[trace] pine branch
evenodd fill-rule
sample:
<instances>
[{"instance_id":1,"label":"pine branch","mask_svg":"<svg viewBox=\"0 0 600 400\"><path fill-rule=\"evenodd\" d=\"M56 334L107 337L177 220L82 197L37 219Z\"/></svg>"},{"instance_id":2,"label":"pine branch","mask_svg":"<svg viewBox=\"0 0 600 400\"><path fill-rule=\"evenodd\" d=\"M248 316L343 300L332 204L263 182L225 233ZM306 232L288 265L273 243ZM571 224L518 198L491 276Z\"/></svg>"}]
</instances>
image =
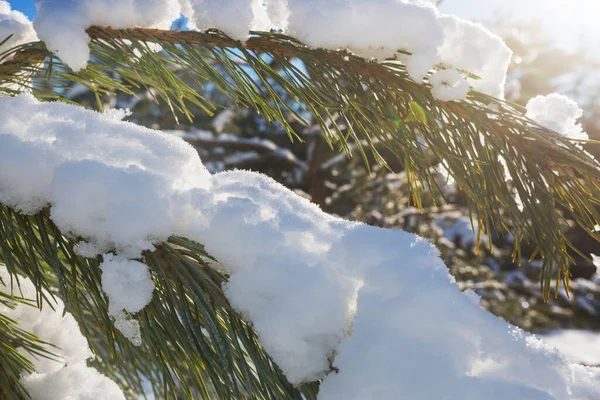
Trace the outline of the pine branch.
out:
<instances>
[{"instance_id":1,"label":"pine branch","mask_svg":"<svg viewBox=\"0 0 600 400\"><path fill-rule=\"evenodd\" d=\"M428 86L410 80L403 66L396 62L375 63L352 55L347 52L308 48L292 38L280 34L255 32L245 44L235 41L216 31L204 33L137 29L116 30L91 26L93 62L86 70L75 75L48 54L46 64L38 68L45 73L45 87L56 85L51 94L41 94L47 97L60 97L60 89L66 81L82 82L100 92L114 88L131 94L131 87L151 86L174 110L191 118L188 105L192 104L210 113L217 107L169 69L168 64L187 69L195 84L202 86L209 81L239 104L254 107L269 122L277 121L285 128L292 140L298 139L288 122L287 113L302 121L307 112L317 121L330 148L338 146L347 151L350 142L355 143L366 161L368 151L375 160L387 164L374 143L382 144L398 157L411 179L416 203L420 204L417 181L435 189L436 183L429 171L430 160L426 153L431 152L447 162L449 171L461 189L470 197L474 214L488 234L493 230L506 230L496 211L502 207L515 222L515 241L514 258L520 258L519 243L525 238L537 244L540 255L544 258L543 291L548 297L554 270L568 284L569 248L573 247L562 231L563 217L558 207L568 210L576 221L598 241L600 236L592 230L600 220L597 207L600 196L600 168L597 162L574 143L524 118L524 110L518 106L472 91L466 101L444 103L433 99ZM295 110L280 97L279 90L298 101L301 111ZM504 166L499 158L505 161L513 179L514 191L505 181ZM161 56L147 47L147 42L160 43L165 51ZM311 79L293 63L294 58L302 61ZM339 122L331 127L328 122L335 113ZM39 45L26 51L44 52ZM525 208L515 201L516 192ZM127 84L114 78L117 73Z\"/></svg>"},{"instance_id":2,"label":"pine branch","mask_svg":"<svg viewBox=\"0 0 600 400\"><path fill-rule=\"evenodd\" d=\"M411 181L415 202L420 205L419 184L437 188L437 181L431 169L431 153L444 160L460 188L468 195L480 229L508 231L497 213L501 207L514 222L515 258L520 258L519 243L526 238L534 241L544 259L543 293L548 297L554 272L568 284L569 248L573 247L561 229L565 221L560 208L566 211L599 242L600 234L592 231L600 221L600 165L576 144L527 120L521 107L472 91L466 101L442 103L432 97L429 86L411 81L402 65L394 61L375 63L342 51L311 49L292 38L280 34L257 32L245 43L237 42L214 30L206 33L137 29L119 30L95 27L87 29L91 37L92 61L87 69L75 74L45 49L43 43L32 43L0 54L0 91L11 95L29 87L39 98L64 100L64 89L73 82L88 86L99 96L117 91L130 94L138 87L152 87L175 113L191 118L194 107L211 114L219 106L202 96L196 88L210 82L239 105L254 107L267 121L280 123L292 140L299 140L289 122L290 115L303 122L309 114L318 124L330 148L340 148L350 153L354 146L366 161L368 157L388 165L379 148L384 148L397 156ZM99 260L79 257L73 250L78 238L66 238L51 222L46 211L26 217L0 205L0 260L13 272L29 277L39 290L38 306L45 302L44 290L57 286L68 307L82 326L107 373L125 385L139 390L140 376L151 376L164 397L179 395L192 397L195 389L206 399L214 392L221 398L316 399L317 382L294 389L260 346L252 328L230 308L220 286L228 277L212 267L202 245L175 236L142 259L150 267L157 288L152 303L138 314L146 347L136 348L113 328L100 284ZM161 44L164 53L158 54L147 46L149 42ZM191 84L179 76L175 69L186 69ZM512 186L506 183L504 160L513 180ZM298 102L296 108L284 100L281 92ZM514 189L522 201L523 207L515 200ZM310 77L295 62L300 60ZM16 372L20 364L10 362ZM58 281L48 278L50 271Z\"/></svg>"}]
</instances>

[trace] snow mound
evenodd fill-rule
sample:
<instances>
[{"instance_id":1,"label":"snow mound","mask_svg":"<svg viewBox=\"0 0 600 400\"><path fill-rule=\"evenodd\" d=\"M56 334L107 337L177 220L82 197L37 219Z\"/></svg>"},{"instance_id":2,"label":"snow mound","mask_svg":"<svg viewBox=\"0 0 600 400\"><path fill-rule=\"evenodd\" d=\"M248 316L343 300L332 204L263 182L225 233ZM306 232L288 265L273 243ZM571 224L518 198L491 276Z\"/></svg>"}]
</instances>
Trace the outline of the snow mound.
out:
<instances>
[{"instance_id":1,"label":"snow mound","mask_svg":"<svg viewBox=\"0 0 600 400\"><path fill-rule=\"evenodd\" d=\"M164 241L182 222L180 196L187 195L189 187L205 188L210 185L210 175L201 163L194 148L176 137L120 121L125 112L94 113L62 103L40 103L31 95L24 94L13 98L0 97L0 118L3 128L0 132L0 202L28 214L35 213L48 204L52 204L51 214L54 221L64 233L70 232L87 239L97 246L90 253L101 254L115 247L121 255L136 258L144 250L152 248L152 241Z\"/></svg>"},{"instance_id":2,"label":"snow mound","mask_svg":"<svg viewBox=\"0 0 600 400\"><path fill-rule=\"evenodd\" d=\"M315 48L346 49L360 56L380 60L398 57L403 61L411 78L419 83L433 67L440 64L451 70L464 71L479 77L467 81L476 89L491 96L502 97L511 52L501 39L479 25L448 15L440 14L433 5L423 2L411 2L404 0L157 0L150 1L139 0L38 0L38 13L34 23L37 33L57 55L74 70L84 69L89 58L88 37L84 29L90 25L110 26L116 28L141 27L166 28L183 12L195 27L202 30L217 28L238 41L248 40L250 30L281 30ZM435 95L440 99L459 100L465 98L468 86L455 76L459 72L453 72L451 87L460 82L459 88L450 93L444 88Z\"/></svg>"},{"instance_id":3,"label":"snow mound","mask_svg":"<svg viewBox=\"0 0 600 400\"><path fill-rule=\"evenodd\" d=\"M104 400L113 400L126 399L117 384L86 364L87 360L93 356L84 337L80 332L78 324L70 313L63 314L64 304L58 298L53 309L47 304L41 311L35 307L18 303L12 309L0 304L0 313L18 322L20 328L36 335L42 340L57 346L57 349L48 349L59 357L55 359L48 359L26 353L22 354L35 363L36 372L21 377L21 382L31 395L33 400L85 400L89 399ZM0 291L11 294L11 288L14 296L32 300L36 298L36 288L29 279L19 277L19 287L11 285L11 279L5 266L0 264Z\"/></svg>"},{"instance_id":4,"label":"snow mound","mask_svg":"<svg viewBox=\"0 0 600 400\"><path fill-rule=\"evenodd\" d=\"M576 122L583 114L577 103L565 96L555 93L545 96L537 96L531 99L526 105L527 111L526 116L543 126L558 133L563 136L572 139L578 139L585 140L589 139L588 135L584 132L582 126Z\"/></svg>"},{"instance_id":5,"label":"snow mound","mask_svg":"<svg viewBox=\"0 0 600 400\"><path fill-rule=\"evenodd\" d=\"M409 72L415 80L420 81L426 72L437 62L437 49L443 42L443 32L437 21L437 12L433 6L417 5L395 0L336 0L332 1L314 0L288 0L290 13L286 32L312 47L320 47L330 49L348 49L363 57L382 59L394 57L398 49L413 53L407 64Z\"/></svg>"},{"instance_id":6,"label":"snow mound","mask_svg":"<svg viewBox=\"0 0 600 400\"><path fill-rule=\"evenodd\" d=\"M37 102L30 94L0 100L0 202L30 214L49 204L51 218L60 228L88 241L80 250L89 255L113 249L116 258L106 257L103 273L108 273L104 288L116 310L137 310L152 298L147 271L129 260L174 233L204 244L208 252L223 264L231 277L223 289L231 304L251 322L262 344L293 384L324 378L319 399L424 399L444 398L477 399L592 399L600 396L600 370L572 365L551 347L482 310L471 297L461 293L432 244L414 234L377 228L335 218L264 175L243 171L208 174L194 150L178 138L117 120L118 115L104 115L66 104ZM128 268L137 282L135 301L113 278L122 269Z\"/></svg>"}]
</instances>

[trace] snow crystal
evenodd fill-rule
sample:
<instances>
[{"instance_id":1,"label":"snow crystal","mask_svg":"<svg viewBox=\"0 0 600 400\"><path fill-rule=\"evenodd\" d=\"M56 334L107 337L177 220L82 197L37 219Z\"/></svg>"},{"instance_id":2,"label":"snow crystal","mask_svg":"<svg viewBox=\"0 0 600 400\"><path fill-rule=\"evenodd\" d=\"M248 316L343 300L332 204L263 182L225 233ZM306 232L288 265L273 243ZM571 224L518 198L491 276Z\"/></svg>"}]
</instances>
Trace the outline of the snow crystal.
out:
<instances>
[{"instance_id":1,"label":"snow crystal","mask_svg":"<svg viewBox=\"0 0 600 400\"><path fill-rule=\"evenodd\" d=\"M432 85L432 92L433 96L442 101L462 100L466 98L469 90L469 85L465 78L457 71L453 69L448 69L444 70L440 70L431 75L428 82Z\"/></svg>"},{"instance_id":2,"label":"snow crystal","mask_svg":"<svg viewBox=\"0 0 600 400\"><path fill-rule=\"evenodd\" d=\"M0 43L9 37L7 36L13 35L10 39L0 46L0 52L5 51L13 47L26 43L33 42L38 40L32 24L25 15L18 11L12 10L9 3L4 0L0 0Z\"/></svg>"},{"instance_id":3,"label":"snow crystal","mask_svg":"<svg viewBox=\"0 0 600 400\"><path fill-rule=\"evenodd\" d=\"M581 139L585 140L589 139L588 135L584 132L581 124L577 124L576 120L582 116L583 112L575 102L566 96L555 93L545 96L537 96L528 101L526 108L527 110L526 116L543 126L554 131L563 136L572 139Z\"/></svg>"},{"instance_id":4,"label":"snow crystal","mask_svg":"<svg viewBox=\"0 0 600 400\"><path fill-rule=\"evenodd\" d=\"M180 6L178 0L52 0L38 0L36 4L38 12L34 21L34 26L39 38L45 42L49 50L55 53L68 65L75 71L85 68L90 56L88 44L90 39L85 30L88 26L96 25L117 28L129 28L139 26L163 29L168 29L173 21L180 16Z\"/></svg>"},{"instance_id":5,"label":"snow crystal","mask_svg":"<svg viewBox=\"0 0 600 400\"><path fill-rule=\"evenodd\" d=\"M13 309L0 304L0 313L18 322L20 328L36 335L42 340L52 344L57 347L47 349L59 357L52 359L44 358L24 352L24 356L30 359L35 365L36 372L21 377L21 382L28 391L34 400L58 400L69 399L74 400L97 399L116 400L125 398L122 392L116 384L93 368L87 366L87 360L93 356L84 337L80 332L78 324L70 313L63 314L64 305L61 300L57 299L53 309L47 305L41 310L33 306L17 303ZM13 295L31 300L36 298L36 289L32 282L28 279L20 277L18 291L14 285ZM0 291L11 294L11 279L5 266L0 265Z\"/></svg>"},{"instance_id":6,"label":"snow crystal","mask_svg":"<svg viewBox=\"0 0 600 400\"><path fill-rule=\"evenodd\" d=\"M81 251L112 247L118 255L105 257L106 289L115 308L137 310L152 297L148 271L129 259L174 233L205 244L206 251L220 261L230 277L223 290L233 307L252 323L260 342L293 384L324 378L318 399L430 399L434 398L489 399L548 399L595 398L600 392L599 370L575 367L550 347L493 316L460 291L432 243L409 233L378 228L335 218L266 176L241 170L209 175L194 150L179 138L116 120L114 115L109 116L58 103L38 103L30 94L0 100L0 201L27 213L49 204L51 218L63 231L85 238L90 245ZM140 283L133 301L113 276L131 273ZM134 320L115 318L119 328L134 336L139 328ZM329 372L332 364L340 373Z\"/></svg>"}]
</instances>

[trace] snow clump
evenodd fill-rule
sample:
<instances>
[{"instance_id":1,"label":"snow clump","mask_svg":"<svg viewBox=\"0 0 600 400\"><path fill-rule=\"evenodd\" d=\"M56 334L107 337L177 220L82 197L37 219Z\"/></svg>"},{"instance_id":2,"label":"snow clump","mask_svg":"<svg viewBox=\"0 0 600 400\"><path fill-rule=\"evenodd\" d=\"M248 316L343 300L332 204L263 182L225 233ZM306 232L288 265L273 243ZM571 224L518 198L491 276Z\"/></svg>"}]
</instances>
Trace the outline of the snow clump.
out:
<instances>
[{"instance_id":1,"label":"snow clump","mask_svg":"<svg viewBox=\"0 0 600 400\"><path fill-rule=\"evenodd\" d=\"M150 272L145 264L132 260L116 257L111 254L103 254L104 261L99 265L102 272L101 282L103 290L107 295L109 302L109 312L115 320L115 327L135 345L142 345L139 321L129 317L125 312L132 314L139 312L152 300L154 285Z\"/></svg>"},{"instance_id":2,"label":"snow clump","mask_svg":"<svg viewBox=\"0 0 600 400\"><path fill-rule=\"evenodd\" d=\"M87 27L95 25L100 26L109 26L116 29L138 27L169 29L172 22L180 16L180 5L178 0L42 0L38 0L36 4L37 12L34 22L34 26L39 38L45 42L47 47L75 71L85 68L90 57L89 45L90 39L85 31Z\"/></svg>"},{"instance_id":3,"label":"snow clump","mask_svg":"<svg viewBox=\"0 0 600 400\"><path fill-rule=\"evenodd\" d=\"M576 102L565 96L555 93L545 96L537 96L528 101L526 107L527 111L525 115L544 127L554 131L567 138L585 140L589 139L588 135L583 130L582 126L576 122L583 114L583 112Z\"/></svg>"},{"instance_id":4,"label":"snow clump","mask_svg":"<svg viewBox=\"0 0 600 400\"><path fill-rule=\"evenodd\" d=\"M457 71L453 69L449 69L445 70L441 70L437 71L429 78L429 82L432 86L432 94L439 100L443 101L460 100L465 98L469 90L469 85L465 78Z\"/></svg>"}]
</instances>

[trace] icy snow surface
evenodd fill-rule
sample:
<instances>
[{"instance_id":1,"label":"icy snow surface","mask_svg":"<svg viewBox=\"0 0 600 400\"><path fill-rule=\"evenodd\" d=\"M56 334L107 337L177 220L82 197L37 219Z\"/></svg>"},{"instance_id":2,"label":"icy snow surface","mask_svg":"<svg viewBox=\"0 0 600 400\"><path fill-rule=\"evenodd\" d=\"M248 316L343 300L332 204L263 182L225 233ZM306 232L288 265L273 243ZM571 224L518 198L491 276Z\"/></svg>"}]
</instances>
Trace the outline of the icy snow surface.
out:
<instances>
[{"instance_id":1,"label":"icy snow surface","mask_svg":"<svg viewBox=\"0 0 600 400\"><path fill-rule=\"evenodd\" d=\"M18 45L38 40L32 24L25 15L18 11L12 10L9 3L4 0L0 0L0 42L4 41L8 36L12 35L12 37L0 47L0 52L7 50Z\"/></svg>"},{"instance_id":2,"label":"icy snow surface","mask_svg":"<svg viewBox=\"0 0 600 400\"><path fill-rule=\"evenodd\" d=\"M556 132L563 136L573 139L589 139L588 135L584 132L581 124L577 124L576 120L582 116L583 112L575 102L566 96L555 93L545 96L537 96L528 101L526 108L527 108L526 116L543 126Z\"/></svg>"},{"instance_id":3,"label":"icy snow surface","mask_svg":"<svg viewBox=\"0 0 600 400\"><path fill-rule=\"evenodd\" d=\"M61 300L57 299L53 309L47 304L40 310L32 306L16 303L16 307L12 309L0 304L0 314L4 315L17 321L20 328L37 335L40 339L55 345L58 349L47 349L60 357L56 359L47 359L25 353L23 354L35 363L36 372L22 377L21 382L29 392L33 400L117 400L125 398L118 385L94 369L87 366L86 361L93 356L85 338L81 333L77 323L70 313L63 314L64 305ZM36 297L36 290L32 282L28 279L20 277L18 287L16 281L11 279L5 266L0 265L0 291L11 294L11 289L14 296L34 301Z\"/></svg>"},{"instance_id":4,"label":"icy snow surface","mask_svg":"<svg viewBox=\"0 0 600 400\"><path fill-rule=\"evenodd\" d=\"M84 68L89 58L88 37L84 29L91 25L111 26L115 28L138 27L168 28L171 22L182 13L188 17L193 26L201 30L216 28L238 40L245 41L251 30L279 29L313 47L332 49L347 49L360 56L378 59L399 58L405 63L411 79L420 82L435 65L440 64L450 69L466 71L482 79L467 79L476 90L501 98L511 53L502 40L477 24L439 13L431 4L401 0L157 0L38 0L38 15L34 22L38 34L59 57L75 70ZM456 86L453 91L436 84L435 94L441 100L461 100L467 95L468 87L456 71L437 76L450 86Z\"/></svg>"},{"instance_id":5,"label":"icy snow surface","mask_svg":"<svg viewBox=\"0 0 600 400\"><path fill-rule=\"evenodd\" d=\"M293 384L324 377L319 399L345 399L507 399L596 399L600 393L600 370L572 365L551 347L480 309L473 299L459 291L432 243L406 232L381 229L332 217L264 175L242 171L208 174L193 148L174 136L118 121L119 113L104 115L66 104L37 102L31 95L0 99L0 201L29 214L49 203L51 218L61 229L87 239L91 245L80 247L87 252L107 252L112 246L124 268L133 267L124 262L172 234L182 235L205 244L207 251L223 263L231 277L224 290L232 305L252 323L266 349ZM117 308L136 310L150 299L150 287L142 285L134 302L114 281L103 287ZM329 374L330 362L340 371ZM119 265L104 266L103 274Z\"/></svg>"}]
</instances>

